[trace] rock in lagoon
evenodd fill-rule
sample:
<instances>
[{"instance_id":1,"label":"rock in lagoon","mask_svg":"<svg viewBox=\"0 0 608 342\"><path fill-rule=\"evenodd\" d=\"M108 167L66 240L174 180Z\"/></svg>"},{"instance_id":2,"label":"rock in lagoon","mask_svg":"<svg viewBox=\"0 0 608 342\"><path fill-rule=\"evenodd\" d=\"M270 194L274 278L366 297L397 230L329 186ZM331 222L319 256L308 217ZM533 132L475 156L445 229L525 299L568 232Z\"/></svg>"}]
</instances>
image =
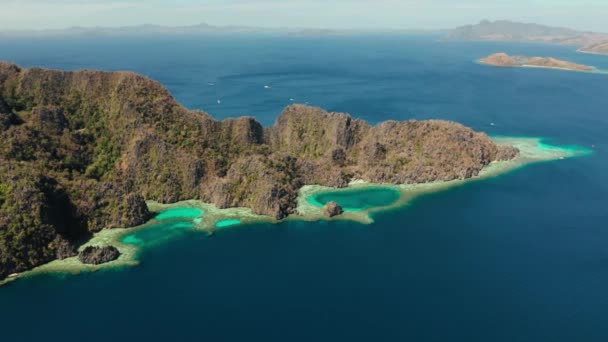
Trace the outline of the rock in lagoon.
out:
<instances>
[{"instance_id":1,"label":"rock in lagoon","mask_svg":"<svg viewBox=\"0 0 608 342\"><path fill-rule=\"evenodd\" d=\"M337 203L332 201L333 202L328 202L324 207L323 209L326 216L331 217L329 218L334 217L343 214L344 211L342 207Z\"/></svg>"},{"instance_id":2,"label":"rock in lagoon","mask_svg":"<svg viewBox=\"0 0 608 342\"><path fill-rule=\"evenodd\" d=\"M95 246L89 246L79 253L78 257L81 262L85 264L90 264L97 265L109 262L118 259L121 255L119 250L116 247L112 246L99 247Z\"/></svg>"}]
</instances>

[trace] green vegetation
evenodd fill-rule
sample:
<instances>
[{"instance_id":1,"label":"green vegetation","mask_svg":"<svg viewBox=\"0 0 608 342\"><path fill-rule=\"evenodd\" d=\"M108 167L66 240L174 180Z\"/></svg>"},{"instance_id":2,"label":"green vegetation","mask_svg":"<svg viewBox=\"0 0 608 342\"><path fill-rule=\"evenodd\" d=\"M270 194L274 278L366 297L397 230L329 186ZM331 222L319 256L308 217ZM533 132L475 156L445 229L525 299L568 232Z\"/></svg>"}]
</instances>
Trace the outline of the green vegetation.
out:
<instances>
[{"instance_id":1,"label":"green vegetation","mask_svg":"<svg viewBox=\"0 0 608 342\"><path fill-rule=\"evenodd\" d=\"M9 192L9 188L8 184L3 184L5 183L0 182L0 207L4 204L7 198Z\"/></svg>"},{"instance_id":2,"label":"green vegetation","mask_svg":"<svg viewBox=\"0 0 608 342\"><path fill-rule=\"evenodd\" d=\"M93 158L93 162L86 169L85 176L90 178L101 179L102 176L109 173L114 167L116 162L119 158L121 152L119 146L108 138L105 136L97 140L97 143L94 149Z\"/></svg>"}]
</instances>

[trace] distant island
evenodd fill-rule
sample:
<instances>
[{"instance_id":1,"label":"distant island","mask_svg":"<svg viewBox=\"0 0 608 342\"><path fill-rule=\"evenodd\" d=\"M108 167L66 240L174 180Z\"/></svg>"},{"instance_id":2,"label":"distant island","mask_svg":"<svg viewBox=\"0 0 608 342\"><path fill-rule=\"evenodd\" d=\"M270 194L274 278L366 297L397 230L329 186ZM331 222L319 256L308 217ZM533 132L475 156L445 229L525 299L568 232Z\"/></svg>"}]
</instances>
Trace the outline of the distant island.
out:
<instances>
[{"instance_id":1,"label":"distant island","mask_svg":"<svg viewBox=\"0 0 608 342\"><path fill-rule=\"evenodd\" d=\"M590 72L596 70L594 67L556 59L549 57L530 57L518 55L519 56L510 56L505 53L498 53L479 59L479 63L502 67L534 67L551 69L555 69Z\"/></svg>"},{"instance_id":2,"label":"distant island","mask_svg":"<svg viewBox=\"0 0 608 342\"><path fill-rule=\"evenodd\" d=\"M467 25L451 30L446 38L448 40L474 40L497 41L514 41L537 42L553 43L578 47L578 51L588 53L608 55L608 34L604 33L587 32L583 32L565 28L547 26L529 23L522 23L504 20L492 21L484 20L475 25Z\"/></svg>"},{"instance_id":3,"label":"distant island","mask_svg":"<svg viewBox=\"0 0 608 342\"><path fill-rule=\"evenodd\" d=\"M100 26L86 27L79 26L60 29L32 30L10 30L0 31L0 38L22 38L71 37L119 37L124 36L128 37L153 36L199 36L244 35L248 34L302 37L337 36L375 34L389 34L428 33L437 31L397 29L377 29L373 30L355 29L339 29L307 27L265 27L230 25L212 25L204 23L194 25L172 26L154 25L150 24L118 27L104 27Z\"/></svg>"},{"instance_id":4,"label":"distant island","mask_svg":"<svg viewBox=\"0 0 608 342\"><path fill-rule=\"evenodd\" d=\"M510 145L499 145L487 136L457 123L437 120L421 121L389 121L373 125L344 113L330 113L318 108L296 105L286 108L272 127L264 127L252 117L243 117L218 121L206 113L183 108L160 83L131 72L60 71L35 68L25 69L11 63L0 63L0 177L0 279L58 259L72 258L78 254L80 262L96 264L116 259L119 255L112 247L78 249L96 233L106 229L138 226L148 221L152 214L146 202L174 203L186 200L198 200L220 208L243 208L273 220L281 220L298 213L298 191L307 185L343 188L355 180L386 184L415 184L473 178L495 161L512 160L520 151ZM342 209L332 205L326 209L329 216L338 215Z\"/></svg>"},{"instance_id":5,"label":"distant island","mask_svg":"<svg viewBox=\"0 0 608 342\"><path fill-rule=\"evenodd\" d=\"M0 37L71 37L112 36L110 37L123 36L164 35L210 35L233 34L279 34L295 36L313 36L334 35L349 32L329 29L297 28L280 27L272 28L265 27L243 26L230 25L222 26L211 25L206 23L186 26L167 26L147 24L143 25L116 27L73 27L62 29L34 30L20 30L0 31Z\"/></svg>"},{"instance_id":6,"label":"distant island","mask_svg":"<svg viewBox=\"0 0 608 342\"><path fill-rule=\"evenodd\" d=\"M605 42L602 42L583 47L578 50L579 52L595 54L604 55L608 55L608 41L603 41Z\"/></svg>"}]
</instances>

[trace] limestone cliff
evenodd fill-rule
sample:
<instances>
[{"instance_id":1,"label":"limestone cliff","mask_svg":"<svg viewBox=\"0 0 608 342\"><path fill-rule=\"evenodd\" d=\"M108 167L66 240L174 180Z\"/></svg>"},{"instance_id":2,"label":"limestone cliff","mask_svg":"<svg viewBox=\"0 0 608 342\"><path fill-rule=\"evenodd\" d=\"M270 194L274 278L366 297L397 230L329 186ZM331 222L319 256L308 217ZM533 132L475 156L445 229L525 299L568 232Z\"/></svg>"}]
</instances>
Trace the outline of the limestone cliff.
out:
<instances>
[{"instance_id":1,"label":"limestone cliff","mask_svg":"<svg viewBox=\"0 0 608 342\"><path fill-rule=\"evenodd\" d=\"M298 189L307 183L343 187L354 178L387 183L412 183L472 177L493 160L514 158L516 149L496 146L487 136L453 122L439 121L386 122L372 126L347 114L329 113L317 108L296 105L286 108L273 126L264 129L254 118L244 117L219 121L204 112L184 109L159 83L133 73L87 71L69 72L39 69L24 69L8 63L0 63L0 171L0 278L58 258L75 255L75 247L99 229L133 226L143 223L150 217L144 200L171 202L189 199L198 199L224 207L251 207L254 212L281 219L294 212Z\"/></svg>"}]
</instances>

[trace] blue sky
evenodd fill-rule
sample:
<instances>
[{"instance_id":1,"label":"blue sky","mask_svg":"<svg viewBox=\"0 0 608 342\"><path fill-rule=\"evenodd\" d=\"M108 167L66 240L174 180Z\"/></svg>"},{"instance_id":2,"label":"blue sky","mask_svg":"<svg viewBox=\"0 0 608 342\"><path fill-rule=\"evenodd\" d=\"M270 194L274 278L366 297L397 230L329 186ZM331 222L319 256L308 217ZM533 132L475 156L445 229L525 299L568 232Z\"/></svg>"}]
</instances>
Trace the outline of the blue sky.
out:
<instances>
[{"instance_id":1,"label":"blue sky","mask_svg":"<svg viewBox=\"0 0 608 342\"><path fill-rule=\"evenodd\" d=\"M128 26L148 23L173 26L194 24L205 22L216 25L244 25L269 27L380 28L428 29L449 28L460 25L477 22L482 19L507 19L570 27L583 30L608 31L608 0L419 0L169 0L165 1L157 0L0 0L0 30L63 28L73 26Z\"/></svg>"}]
</instances>

